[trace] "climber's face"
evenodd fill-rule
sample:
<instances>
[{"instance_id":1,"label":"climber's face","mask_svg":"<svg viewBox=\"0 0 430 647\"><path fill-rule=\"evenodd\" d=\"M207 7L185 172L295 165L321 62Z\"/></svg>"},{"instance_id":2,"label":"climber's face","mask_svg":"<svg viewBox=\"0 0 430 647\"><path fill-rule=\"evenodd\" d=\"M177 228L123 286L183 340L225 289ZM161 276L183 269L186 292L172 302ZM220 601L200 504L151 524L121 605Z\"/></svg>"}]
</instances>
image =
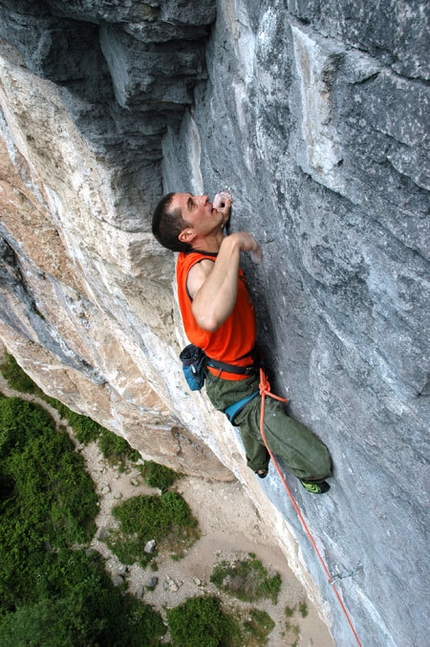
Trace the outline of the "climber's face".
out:
<instances>
[{"instance_id":1,"label":"climber's face","mask_svg":"<svg viewBox=\"0 0 430 647\"><path fill-rule=\"evenodd\" d=\"M213 207L207 195L195 196L189 193L178 193L173 196L171 206L172 210L179 208L183 218L187 225L186 229L180 234L179 239L185 242L191 242L191 239L197 237L205 237L213 233L218 230L221 231L225 223L225 215Z\"/></svg>"}]
</instances>

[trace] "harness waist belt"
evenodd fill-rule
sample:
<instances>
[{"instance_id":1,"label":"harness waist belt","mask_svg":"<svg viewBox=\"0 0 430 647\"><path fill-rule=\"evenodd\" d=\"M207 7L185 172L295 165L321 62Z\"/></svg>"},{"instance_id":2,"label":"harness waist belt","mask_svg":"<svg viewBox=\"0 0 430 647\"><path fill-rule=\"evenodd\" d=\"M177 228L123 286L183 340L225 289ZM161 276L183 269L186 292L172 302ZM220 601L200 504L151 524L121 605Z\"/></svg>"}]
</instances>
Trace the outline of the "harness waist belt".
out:
<instances>
[{"instance_id":1,"label":"harness waist belt","mask_svg":"<svg viewBox=\"0 0 430 647\"><path fill-rule=\"evenodd\" d=\"M255 346L250 352L249 352L237 358L238 361L248 357L253 363L247 366L239 366L215 360L207 356L207 366L217 369L220 369L220 372L225 371L233 374L244 375L251 375L258 374L261 361L260 356Z\"/></svg>"},{"instance_id":2,"label":"harness waist belt","mask_svg":"<svg viewBox=\"0 0 430 647\"><path fill-rule=\"evenodd\" d=\"M256 374L258 371L258 367L254 364L247 366L242 367L240 366L229 364L208 358L207 362L207 366L213 368L220 369L220 371L224 371L235 374L250 375Z\"/></svg>"}]
</instances>

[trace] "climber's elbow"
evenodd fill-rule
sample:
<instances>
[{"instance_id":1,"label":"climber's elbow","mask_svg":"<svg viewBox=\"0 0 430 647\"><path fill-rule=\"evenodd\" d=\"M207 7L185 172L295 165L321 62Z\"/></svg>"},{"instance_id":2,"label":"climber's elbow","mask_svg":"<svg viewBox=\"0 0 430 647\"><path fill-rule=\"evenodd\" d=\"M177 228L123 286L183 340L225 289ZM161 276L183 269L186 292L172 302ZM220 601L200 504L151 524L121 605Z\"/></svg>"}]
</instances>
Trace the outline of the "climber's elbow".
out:
<instances>
[{"instance_id":1,"label":"climber's elbow","mask_svg":"<svg viewBox=\"0 0 430 647\"><path fill-rule=\"evenodd\" d=\"M209 314L195 314L195 318L197 323L200 328L208 332L213 333L217 331L223 322L217 317L213 314Z\"/></svg>"}]
</instances>

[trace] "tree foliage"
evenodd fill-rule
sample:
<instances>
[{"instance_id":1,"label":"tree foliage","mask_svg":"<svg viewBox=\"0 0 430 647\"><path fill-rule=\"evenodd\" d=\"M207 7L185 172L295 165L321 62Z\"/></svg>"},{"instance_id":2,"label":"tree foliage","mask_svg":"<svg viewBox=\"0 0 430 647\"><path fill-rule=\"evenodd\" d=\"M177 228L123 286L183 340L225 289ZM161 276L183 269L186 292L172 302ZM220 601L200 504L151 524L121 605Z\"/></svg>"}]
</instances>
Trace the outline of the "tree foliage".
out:
<instances>
[{"instance_id":1,"label":"tree foliage","mask_svg":"<svg viewBox=\"0 0 430 647\"><path fill-rule=\"evenodd\" d=\"M130 646L135 647L160 645L159 639L166 631L160 616L148 606L114 587L104 568L103 560L98 553L87 554L84 550L61 549L58 554L50 554L50 564L45 565L44 576L38 588L38 595L32 603L17 608L16 612L8 614L0 628L0 644L21 647L30 645L48 647L96 647L103 645L114 647Z\"/></svg>"},{"instance_id":2,"label":"tree foliage","mask_svg":"<svg viewBox=\"0 0 430 647\"><path fill-rule=\"evenodd\" d=\"M234 562L230 562L224 561L216 565L210 579L219 589L228 593L243 601L248 601L253 602L265 598L270 598L274 604L276 604L281 586L281 578L279 574L270 575L261 562L253 554L249 554L248 558L235 560Z\"/></svg>"},{"instance_id":3,"label":"tree foliage","mask_svg":"<svg viewBox=\"0 0 430 647\"><path fill-rule=\"evenodd\" d=\"M196 518L194 518L188 505L180 494L173 492L166 492L159 495L140 495L130 498L114 507L112 511L113 516L119 520L120 524L119 530L112 533L108 541L109 546L124 564L140 563L143 567L149 562L153 555L144 553L143 548L148 540L154 540L158 543L162 542L176 553L195 542L199 535Z\"/></svg>"},{"instance_id":4,"label":"tree foliage","mask_svg":"<svg viewBox=\"0 0 430 647\"><path fill-rule=\"evenodd\" d=\"M223 612L219 599L213 596L201 596L188 599L185 603L172 609L167 610L167 615L173 647L239 647L240 628L234 619Z\"/></svg>"},{"instance_id":5,"label":"tree foliage","mask_svg":"<svg viewBox=\"0 0 430 647\"><path fill-rule=\"evenodd\" d=\"M41 406L15 398L1 398L0 406L0 644L5 646L88 647L103 645L108 647L158 645L165 628L160 616L148 606L115 588L104 570L103 559L97 554L76 546L88 544L95 531L94 518L98 511L98 502L93 483L85 469L82 457L74 451L73 445L66 433L56 431L53 419Z\"/></svg>"},{"instance_id":6,"label":"tree foliage","mask_svg":"<svg viewBox=\"0 0 430 647\"><path fill-rule=\"evenodd\" d=\"M181 478L182 475L169 468L152 461L145 461L145 462L141 469L142 474L147 484L151 487L158 488L163 492L167 491L177 479Z\"/></svg>"},{"instance_id":7,"label":"tree foliage","mask_svg":"<svg viewBox=\"0 0 430 647\"><path fill-rule=\"evenodd\" d=\"M3 376L6 380L10 388L23 393L28 393L40 395L44 395L42 391L18 364L13 356L7 353L6 353L2 362L0 365L0 370Z\"/></svg>"}]
</instances>

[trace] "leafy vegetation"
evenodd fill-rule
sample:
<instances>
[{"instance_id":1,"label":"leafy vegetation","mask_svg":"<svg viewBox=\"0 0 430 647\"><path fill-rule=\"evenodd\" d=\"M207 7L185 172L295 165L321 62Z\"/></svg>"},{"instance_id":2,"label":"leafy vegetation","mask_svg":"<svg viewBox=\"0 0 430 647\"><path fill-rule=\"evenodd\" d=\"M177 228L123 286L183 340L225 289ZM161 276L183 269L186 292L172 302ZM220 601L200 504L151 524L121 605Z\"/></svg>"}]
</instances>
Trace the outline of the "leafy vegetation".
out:
<instances>
[{"instance_id":1,"label":"leafy vegetation","mask_svg":"<svg viewBox=\"0 0 430 647\"><path fill-rule=\"evenodd\" d=\"M255 647L259 647L267 644L269 635L275 626L275 622L271 618L268 613L263 610L253 609L247 614L247 618L244 623L244 640L243 647L251 647L251 645L255 645Z\"/></svg>"},{"instance_id":2,"label":"leafy vegetation","mask_svg":"<svg viewBox=\"0 0 430 647\"><path fill-rule=\"evenodd\" d=\"M157 553L146 554L143 550L145 544L153 538L158 544L162 543L165 548L171 551L173 556L182 556L183 550L193 544L199 537L197 522L193 516L187 502L176 492L166 492L160 495L139 496L133 497L115 506L112 511L113 516L121 523L119 529L111 532L108 538L107 542L112 551L116 554L122 563L129 564L137 562L144 567Z\"/></svg>"},{"instance_id":3,"label":"leafy vegetation","mask_svg":"<svg viewBox=\"0 0 430 647\"><path fill-rule=\"evenodd\" d=\"M0 370L3 376L6 380L10 388L20 392L21 393L28 393L40 396L44 393L23 370L18 364L12 355L5 353L4 359L0 366Z\"/></svg>"},{"instance_id":4,"label":"leafy vegetation","mask_svg":"<svg viewBox=\"0 0 430 647\"><path fill-rule=\"evenodd\" d=\"M290 641L291 647L297 647L299 639L300 627L298 623L293 623L292 618L297 611L303 619L308 615L308 611L306 602L302 601L304 602L299 602L297 606L291 607L285 607L285 615L287 619L285 623L285 628L288 634Z\"/></svg>"},{"instance_id":5,"label":"leafy vegetation","mask_svg":"<svg viewBox=\"0 0 430 647\"><path fill-rule=\"evenodd\" d=\"M140 456L138 451L132 449L127 441L86 416L74 412L61 402L46 395L30 378L17 363L13 356L6 354L4 362L0 365L0 369L10 388L23 393L30 393L36 395L47 402L51 406L57 410L61 417L66 420L68 424L73 430L75 436L80 443L86 445L92 442L97 442L100 450L105 458L113 465L118 465L121 471L125 471L128 461L135 462L139 460Z\"/></svg>"},{"instance_id":6,"label":"leafy vegetation","mask_svg":"<svg viewBox=\"0 0 430 647\"><path fill-rule=\"evenodd\" d=\"M140 456L139 452L133 449L125 439L115 434L90 418L72 411L62 403L54 399L44 395L44 399L59 412L60 416L67 421L68 425L73 429L73 432L77 440L84 445L86 445L92 442L97 442L99 448L103 456L113 465L118 465L121 471L125 471L127 467L127 461L134 462L139 460Z\"/></svg>"},{"instance_id":7,"label":"leafy vegetation","mask_svg":"<svg viewBox=\"0 0 430 647\"><path fill-rule=\"evenodd\" d=\"M141 468L141 473L149 487L159 488L163 492L167 491L174 483L177 479L181 478L182 475L169 468L151 461L145 461L144 465Z\"/></svg>"},{"instance_id":8,"label":"leafy vegetation","mask_svg":"<svg viewBox=\"0 0 430 647\"><path fill-rule=\"evenodd\" d=\"M16 611L7 615L0 627L0 644L17 646L40 645L44 647L95 647L102 645L117 647L124 645L136 647L158 645L166 630L160 616L147 605L115 588L105 571L103 560L98 553L87 554L84 550L61 549L58 554L51 553L45 561L36 593L28 604L17 607Z\"/></svg>"},{"instance_id":9,"label":"leafy vegetation","mask_svg":"<svg viewBox=\"0 0 430 647\"><path fill-rule=\"evenodd\" d=\"M237 622L230 616L223 612L219 599L213 596L201 596L188 599L185 603L172 609L167 609L167 616L173 647L241 647L242 643L240 639L240 628Z\"/></svg>"},{"instance_id":10,"label":"leafy vegetation","mask_svg":"<svg viewBox=\"0 0 430 647\"><path fill-rule=\"evenodd\" d=\"M56 433L54 422L50 415L39 405L23 401L18 398L7 398L0 401L0 441L1 479L4 486L1 506L0 529L0 551L14 552L15 556L26 555L29 551L39 549L41 544L48 541L58 547L88 541L95 531L94 517L98 512L97 499L92 481L85 470L82 457L75 452L72 443L66 433ZM4 560L0 560L0 569L4 567ZM12 573L13 578L18 576Z\"/></svg>"},{"instance_id":11,"label":"leafy vegetation","mask_svg":"<svg viewBox=\"0 0 430 647\"><path fill-rule=\"evenodd\" d=\"M104 569L103 559L97 554L75 546L87 544L95 530L94 517L99 509L93 483L85 470L82 457L76 453L68 436L55 430L54 421L41 406L15 398L1 398L0 403L0 627L0 644L22 647L30 645L42 645L46 647L95 647L99 645L118 647L125 644L137 647L144 644L152 647L159 644L165 628L160 616L148 606L115 588Z\"/></svg>"},{"instance_id":12,"label":"leafy vegetation","mask_svg":"<svg viewBox=\"0 0 430 647\"><path fill-rule=\"evenodd\" d=\"M56 431L53 419L41 406L15 398L4 398L0 393L0 644L24 647L39 645L46 647L85 647L160 646L166 631L160 615L149 606L126 593L123 587L115 587L106 573L101 555L85 548L95 531L94 518L99 509L93 483L85 470L83 461L64 430ZM152 461L146 461L140 469L146 483L161 490L161 496L138 496L119 504L112 512L119 522L119 528L108 537L108 544L124 564L139 563L144 566L158 553L146 554L143 549L148 540L155 539L160 548L170 551L172 559L179 559L199 536L197 523L184 499L176 492L168 491L181 475ZM233 616L223 610L219 599L213 595L189 599L180 606L167 612L173 647L255 647L266 644L275 623L267 613L257 609L237 610ZM128 464L139 460L139 454L124 440L87 417L75 413L59 402L45 395L18 365L12 356L8 355L0 368L10 387L21 392L33 394L49 403L72 428L77 439L84 445L95 441L107 460L125 470ZM248 559L217 566L211 579L221 589L246 602L268 597L276 602L281 583L279 575L270 576L253 554ZM286 622L286 628L297 638L298 627ZM300 603L299 610L303 618L307 614L306 603ZM151 568L156 569L156 562L152 561Z\"/></svg>"},{"instance_id":13,"label":"leafy vegetation","mask_svg":"<svg viewBox=\"0 0 430 647\"><path fill-rule=\"evenodd\" d=\"M127 461L134 462L139 461L140 455L138 451L133 449L125 439L102 427L100 436L98 441L98 445L104 457L113 465L119 465L120 471L124 471L127 466Z\"/></svg>"},{"instance_id":14,"label":"leafy vegetation","mask_svg":"<svg viewBox=\"0 0 430 647\"><path fill-rule=\"evenodd\" d=\"M97 441L101 433L104 428L90 418L72 411L67 406L55 399L48 396L44 395L44 399L54 408L58 411L62 419L66 420L68 425L72 428L75 436L78 441L84 445Z\"/></svg>"},{"instance_id":15,"label":"leafy vegetation","mask_svg":"<svg viewBox=\"0 0 430 647\"><path fill-rule=\"evenodd\" d=\"M224 612L219 598L212 596L202 596L189 599L181 605L173 609L167 610L167 616L173 647L261 647L267 644L269 635L275 626L274 622L266 612L258 609L242 610L237 609L233 614Z\"/></svg>"},{"instance_id":16,"label":"leafy vegetation","mask_svg":"<svg viewBox=\"0 0 430 647\"><path fill-rule=\"evenodd\" d=\"M276 605L281 585L281 577L277 574L270 576L261 562L255 556L250 554L246 559L229 562L224 561L216 565L214 570L210 579L219 589L228 593L243 601L253 602L265 597L270 599Z\"/></svg>"}]
</instances>

